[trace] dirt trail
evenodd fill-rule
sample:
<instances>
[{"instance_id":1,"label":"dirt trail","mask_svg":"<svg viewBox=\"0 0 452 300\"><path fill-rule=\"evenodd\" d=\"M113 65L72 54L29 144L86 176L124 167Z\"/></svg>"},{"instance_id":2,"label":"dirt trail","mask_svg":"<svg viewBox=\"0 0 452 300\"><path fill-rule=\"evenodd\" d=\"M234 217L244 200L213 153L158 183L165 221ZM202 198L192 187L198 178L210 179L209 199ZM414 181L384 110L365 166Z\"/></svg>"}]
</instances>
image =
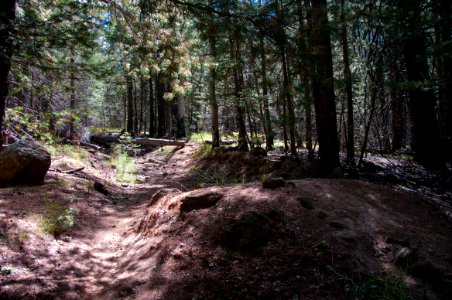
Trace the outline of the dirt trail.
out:
<instances>
[{"instance_id":1,"label":"dirt trail","mask_svg":"<svg viewBox=\"0 0 452 300\"><path fill-rule=\"evenodd\" d=\"M182 191L187 191L193 188L194 179L189 176L192 158L196 148L196 144L188 144L183 148L167 147L160 151L164 154L159 154L159 150L148 154L136 160L137 176L145 178L140 184L127 187L123 196L123 200L115 204L107 206L104 212L97 221L99 229L89 228L86 233L80 232L78 242L82 244L94 259L94 264L89 263L90 270L85 278L76 278L86 283L85 292L92 295L104 295L112 294L116 297L130 294L130 285L124 288L117 286L113 287L112 283L118 284L123 278L128 278L130 271L135 275L138 271L136 266L131 270L130 263L137 259L133 252L139 251L141 247L148 246L146 241L135 235L130 233L132 227L138 219L142 218L151 197L156 191L166 188L176 188ZM149 266L143 266L144 270ZM163 152L169 150L173 152Z\"/></svg>"},{"instance_id":2,"label":"dirt trail","mask_svg":"<svg viewBox=\"0 0 452 300\"><path fill-rule=\"evenodd\" d=\"M195 182L188 174L190 170L190 163L196 148L195 144L188 144L183 148L166 147L161 153L155 151L136 159L137 174L141 182L137 184L123 184L119 187L112 188L113 193L107 197L88 189L88 195L82 186L93 183L85 179L49 172L49 178L43 187L27 187L0 189L0 196L0 246L0 265L5 274L0 274L0 295L7 297L55 297L63 299L88 299L107 291L121 289L113 286L126 270L120 266L125 257L134 258L133 254L127 252L132 246L135 250L141 243L127 235L134 220L141 218L152 195L161 188L177 188L183 191L189 190ZM26 217L26 213L31 211L35 214L44 213L48 201L47 197L54 198L78 199L77 204L81 206L77 227L67 235L57 239L42 235L29 233L38 231L34 220Z\"/></svg>"}]
</instances>

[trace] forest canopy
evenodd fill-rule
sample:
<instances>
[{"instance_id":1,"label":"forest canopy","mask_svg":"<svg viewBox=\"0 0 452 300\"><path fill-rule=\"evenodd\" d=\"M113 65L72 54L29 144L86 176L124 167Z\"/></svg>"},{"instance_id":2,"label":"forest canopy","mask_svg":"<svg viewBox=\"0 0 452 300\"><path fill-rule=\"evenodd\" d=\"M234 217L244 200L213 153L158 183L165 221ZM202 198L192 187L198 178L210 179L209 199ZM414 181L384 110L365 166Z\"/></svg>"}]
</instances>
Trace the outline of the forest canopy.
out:
<instances>
[{"instance_id":1,"label":"forest canopy","mask_svg":"<svg viewBox=\"0 0 452 300\"><path fill-rule=\"evenodd\" d=\"M328 174L340 164L339 153L344 152L348 164L361 163L363 155L370 150L385 153L413 153L416 160L430 166L440 166L450 158L452 139L452 43L451 38L452 4L445 0L372 1L336 0L291 1L173 0L162 1L144 0L44 0L2 0L0 6L0 125L4 133L1 137L30 138L52 142L57 136L75 140L87 139L87 128L122 128L133 136L182 138L193 132L208 131L212 134L212 147L220 147L221 136L234 136L238 142L237 149L245 151L259 147L267 148L282 147L286 153L298 158L304 148L310 160L318 155L323 173Z\"/></svg>"}]
</instances>

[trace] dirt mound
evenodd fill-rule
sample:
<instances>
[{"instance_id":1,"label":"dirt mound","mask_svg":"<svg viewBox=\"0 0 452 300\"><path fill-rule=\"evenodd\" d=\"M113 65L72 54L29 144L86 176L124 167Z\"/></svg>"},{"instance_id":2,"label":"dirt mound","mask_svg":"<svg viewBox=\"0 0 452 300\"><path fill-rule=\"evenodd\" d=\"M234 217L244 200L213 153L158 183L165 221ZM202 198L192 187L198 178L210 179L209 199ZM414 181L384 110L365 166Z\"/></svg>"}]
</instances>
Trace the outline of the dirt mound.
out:
<instances>
[{"instance_id":1,"label":"dirt mound","mask_svg":"<svg viewBox=\"0 0 452 300\"><path fill-rule=\"evenodd\" d=\"M407 283L412 292L425 295L433 299L441 299L451 292L452 269L450 251L452 247L452 229L450 220L421 200L411 195L352 180L339 180L312 179L289 182L286 187L273 190L264 190L260 184L204 189L203 192L224 196L210 208L195 209L188 212L181 210L181 205L190 193L162 197L147 210L143 219L135 225L134 229L149 246L136 253L142 264L149 266L140 278L144 281L133 287L134 297L141 299L148 297L189 299L198 298L250 299L255 298L291 299L326 298L333 299L348 298L356 294L365 283L379 278L379 274L386 273ZM224 242L225 235L231 241L245 245L252 243L253 247L229 247Z\"/></svg>"},{"instance_id":2,"label":"dirt mound","mask_svg":"<svg viewBox=\"0 0 452 300\"><path fill-rule=\"evenodd\" d=\"M210 146L204 146L199 149L197 154L198 158L194 165L194 172L215 184L220 185L231 183L248 182L258 179L264 174L270 173L274 168L275 162L271 161L264 157L259 155L253 155L252 153L237 151L232 151L228 149L221 148L217 149L211 149Z\"/></svg>"}]
</instances>

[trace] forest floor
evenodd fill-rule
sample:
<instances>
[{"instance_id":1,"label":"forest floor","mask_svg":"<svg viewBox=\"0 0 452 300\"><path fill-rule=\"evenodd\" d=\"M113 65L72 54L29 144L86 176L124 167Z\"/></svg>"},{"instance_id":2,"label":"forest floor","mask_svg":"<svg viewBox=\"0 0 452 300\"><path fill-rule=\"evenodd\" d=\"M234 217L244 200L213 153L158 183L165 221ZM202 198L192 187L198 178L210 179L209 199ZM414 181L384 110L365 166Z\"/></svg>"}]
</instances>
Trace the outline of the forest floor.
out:
<instances>
[{"instance_id":1,"label":"forest floor","mask_svg":"<svg viewBox=\"0 0 452 300\"><path fill-rule=\"evenodd\" d=\"M229 182L226 173L222 176L197 169L194 153L199 146L189 142L183 149L166 147L135 158L137 183L125 183L117 180L115 173L107 164L108 156L98 152L76 159L61 155L54 157L44 185L31 187L21 186L0 189L0 298L5 299L246 299L452 299L452 220L446 199L450 194L427 198L400 189L401 174L388 175L376 167L365 178L394 183L389 186L351 179L314 179L285 180L285 186L265 190L260 181L245 183ZM241 174L240 165L256 166L261 163L247 158L239 160L238 165L225 161L229 168ZM186 201L198 197L218 200L189 208ZM93 190L93 182L102 182L108 186L108 195ZM85 169L73 174L63 172L81 166ZM446 203L440 207L436 202Z\"/></svg>"}]
</instances>

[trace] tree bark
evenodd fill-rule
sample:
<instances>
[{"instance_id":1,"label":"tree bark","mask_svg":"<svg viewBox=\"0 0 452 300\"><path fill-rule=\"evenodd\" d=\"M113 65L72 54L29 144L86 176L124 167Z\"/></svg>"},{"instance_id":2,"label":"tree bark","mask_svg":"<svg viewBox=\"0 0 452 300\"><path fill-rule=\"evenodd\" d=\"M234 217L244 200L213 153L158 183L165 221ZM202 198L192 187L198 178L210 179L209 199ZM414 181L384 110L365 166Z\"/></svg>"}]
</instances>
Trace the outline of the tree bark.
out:
<instances>
[{"instance_id":1,"label":"tree bark","mask_svg":"<svg viewBox=\"0 0 452 300\"><path fill-rule=\"evenodd\" d=\"M127 129L126 127L127 132L133 135L134 133L134 129L133 124L134 126L133 119L134 114L133 111L133 84L132 79L130 76L126 76L127 94Z\"/></svg>"},{"instance_id":2,"label":"tree bark","mask_svg":"<svg viewBox=\"0 0 452 300\"><path fill-rule=\"evenodd\" d=\"M15 19L15 12L16 0L2 0L0 3L0 70L0 150L2 149L3 141L3 136L2 132L5 115L6 103L6 99L8 95L8 76L11 65L11 57L13 53L13 26Z\"/></svg>"},{"instance_id":3,"label":"tree bark","mask_svg":"<svg viewBox=\"0 0 452 300\"><path fill-rule=\"evenodd\" d=\"M165 87L165 81L164 77L161 73L157 75L156 86L156 98L157 102L158 118L158 122L157 137L164 137L166 132L166 104L164 99Z\"/></svg>"},{"instance_id":4,"label":"tree bark","mask_svg":"<svg viewBox=\"0 0 452 300\"><path fill-rule=\"evenodd\" d=\"M239 31L235 28L234 38L230 38L231 53L231 57L235 62L235 66L233 67L234 87L235 104L236 112L236 122L239 133L238 138L238 151L249 151L246 135L245 114L243 105L241 97L242 97L242 89L244 84L243 71L243 65L241 59L240 42L241 36Z\"/></svg>"},{"instance_id":5,"label":"tree bark","mask_svg":"<svg viewBox=\"0 0 452 300\"><path fill-rule=\"evenodd\" d=\"M307 30L304 19L303 12L303 5L302 0L298 0L299 35L299 48L300 62L298 67L299 77L304 89L304 99L303 104L305 112L305 131L306 147L308 151L308 158L312 160L314 152L312 140L312 96L311 85L308 74L313 71L311 71L310 59L308 50ZM309 14L307 14L308 19L309 18Z\"/></svg>"},{"instance_id":6,"label":"tree bark","mask_svg":"<svg viewBox=\"0 0 452 300\"><path fill-rule=\"evenodd\" d=\"M70 140L74 140L75 139L75 135L74 124L75 119L74 115L76 106L75 83L75 61L73 56L71 56L70 61L71 68L70 75L70 87L71 91L70 98L70 113L69 128Z\"/></svg>"},{"instance_id":7,"label":"tree bark","mask_svg":"<svg viewBox=\"0 0 452 300\"><path fill-rule=\"evenodd\" d=\"M285 22L282 10L281 11L282 2L277 6L278 28L278 35L277 37L279 48L282 65L283 79L283 97L287 107L287 120L284 120L288 127L289 131L290 151L292 156L297 156L296 142L295 137L295 110L293 104L292 93L290 89L291 81L290 83L289 70L286 52L286 40L284 28L285 28Z\"/></svg>"},{"instance_id":8,"label":"tree bark","mask_svg":"<svg viewBox=\"0 0 452 300\"><path fill-rule=\"evenodd\" d=\"M261 30L259 30L259 43L261 63L262 83L262 94L263 98L264 118L265 130L266 146L266 150L268 151L273 149L274 141L274 133L272 127L271 117L270 112L268 90L267 67L267 61L265 48L264 37L264 32ZM261 0L259 0L259 6L262 6Z\"/></svg>"},{"instance_id":9,"label":"tree bark","mask_svg":"<svg viewBox=\"0 0 452 300\"><path fill-rule=\"evenodd\" d=\"M439 67L440 87L439 92L440 98L440 102L439 104L442 129L446 144L446 152L451 159L452 155L452 78L452 16L452 3L448 0L435 0L435 12L439 18L438 31L439 52L438 54L440 63Z\"/></svg>"},{"instance_id":10,"label":"tree bark","mask_svg":"<svg viewBox=\"0 0 452 300\"><path fill-rule=\"evenodd\" d=\"M211 63L209 67L209 100L212 122L211 126L212 142L212 147L215 148L220 146L219 120L218 108L218 104L216 98L216 57L215 32L216 28L213 24L209 29L208 35L209 45L210 49Z\"/></svg>"},{"instance_id":11,"label":"tree bark","mask_svg":"<svg viewBox=\"0 0 452 300\"><path fill-rule=\"evenodd\" d=\"M403 140L405 135L405 125L404 104L403 100L398 89L393 84L390 88L391 106L391 110L392 120L391 124L392 130L392 140L391 151L394 152L400 150L402 147ZM392 82L396 82L398 77L396 69L398 67L394 66L393 67L390 72L391 80ZM392 64L395 65L395 62Z\"/></svg>"},{"instance_id":12,"label":"tree bark","mask_svg":"<svg viewBox=\"0 0 452 300\"><path fill-rule=\"evenodd\" d=\"M333 69L331 48L330 31L328 21L326 0L312 1L312 19L308 19L312 24L312 31L310 35L310 55L313 61L312 83L312 87L316 117L316 121L318 137L320 162L320 166L324 174L328 174L339 165L339 144L337 136L336 111L333 78Z\"/></svg>"},{"instance_id":13,"label":"tree bark","mask_svg":"<svg viewBox=\"0 0 452 300\"><path fill-rule=\"evenodd\" d=\"M149 79L149 136L152 137L154 136L155 132L155 121L154 102L154 77L152 74Z\"/></svg>"},{"instance_id":14,"label":"tree bark","mask_svg":"<svg viewBox=\"0 0 452 300\"><path fill-rule=\"evenodd\" d=\"M134 115L133 122L133 133L135 134L139 134L138 125L139 118L138 103L140 96L139 98L138 91L138 83L135 82L134 86L133 101L134 110L133 108Z\"/></svg>"},{"instance_id":15,"label":"tree bark","mask_svg":"<svg viewBox=\"0 0 452 300\"><path fill-rule=\"evenodd\" d=\"M345 15L345 0L341 0L341 35L343 55L343 61L344 67L343 71L345 82L346 97L347 109L347 142L346 146L347 150L347 160L350 164L355 165L354 133L354 123L353 100L353 95L352 76L350 68L349 55L348 43L347 34L347 27Z\"/></svg>"},{"instance_id":16,"label":"tree bark","mask_svg":"<svg viewBox=\"0 0 452 300\"><path fill-rule=\"evenodd\" d=\"M141 76L140 81L140 112L139 121L138 132L141 132L143 129L145 132L144 121L144 104L146 101L146 85L145 80L143 76Z\"/></svg>"},{"instance_id":17,"label":"tree bark","mask_svg":"<svg viewBox=\"0 0 452 300\"><path fill-rule=\"evenodd\" d=\"M422 164L430 166L440 166L444 161L438 123L436 118L435 103L435 98L433 92L429 86L425 86L430 80L425 42L426 40L421 21L421 7L422 1L418 0L407 0L400 2L402 15L406 21L405 27L403 52L406 63L407 77L410 84L409 94L413 127L413 144L415 152L415 159Z\"/></svg>"}]
</instances>

